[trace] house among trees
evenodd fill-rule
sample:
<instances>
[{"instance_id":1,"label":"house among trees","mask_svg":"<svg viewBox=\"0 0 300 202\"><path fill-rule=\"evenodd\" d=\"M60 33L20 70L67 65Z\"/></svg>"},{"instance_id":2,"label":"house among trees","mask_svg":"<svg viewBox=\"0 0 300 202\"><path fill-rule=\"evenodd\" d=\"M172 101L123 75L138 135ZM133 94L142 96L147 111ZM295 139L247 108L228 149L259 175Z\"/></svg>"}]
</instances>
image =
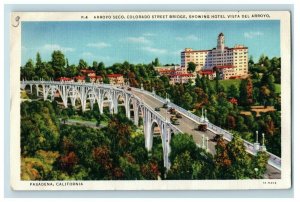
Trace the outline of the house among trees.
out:
<instances>
[{"instance_id":1,"label":"house among trees","mask_svg":"<svg viewBox=\"0 0 300 202\"><path fill-rule=\"evenodd\" d=\"M187 73L187 72L186 68L178 65L173 65L171 66L159 66L155 67L155 69L158 73L160 75L170 76L174 74L181 73Z\"/></svg>"},{"instance_id":2,"label":"house among trees","mask_svg":"<svg viewBox=\"0 0 300 202\"><path fill-rule=\"evenodd\" d=\"M67 77L58 77L60 78L56 79L57 81L66 82L71 82L75 81L71 78Z\"/></svg>"},{"instance_id":3,"label":"house among trees","mask_svg":"<svg viewBox=\"0 0 300 202\"><path fill-rule=\"evenodd\" d=\"M107 76L109 80L110 84L115 85L124 85L124 78L122 74L108 74Z\"/></svg>"},{"instance_id":4,"label":"house among trees","mask_svg":"<svg viewBox=\"0 0 300 202\"><path fill-rule=\"evenodd\" d=\"M195 82L195 80L196 76L194 74L190 73L176 73L178 74L174 74L170 76L170 84L174 84L179 83L183 84L184 83L188 83L190 79L194 84Z\"/></svg>"},{"instance_id":5,"label":"house among trees","mask_svg":"<svg viewBox=\"0 0 300 202\"><path fill-rule=\"evenodd\" d=\"M103 81L103 80L102 76L98 76L94 75L96 76L89 76L90 80L90 82L97 83L102 83Z\"/></svg>"},{"instance_id":6,"label":"house among trees","mask_svg":"<svg viewBox=\"0 0 300 202\"><path fill-rule=\"evenodd\" d=\"M215 72L212 70L201 70L197 71L197 75L198 73L200 76L201 77L206 76L211 80L216 76L216 72Z\"/></svg>"},{"instance_id":7,"label":"house among trees","mask_svg":"<svg viewBox=\"0 0 300 202\"><path fill-rule=\"evenodd\" d=\"M75 76L74 79L75 82L80 82L84 83L86 78L85 76Z\"/></svg>"},{"instance_id":8,"label":"house among trees","mask_svg":"<svg viewBox=\"0 0 300 202\"><path fill-rule=\"evenodd\" d=\"M82 69L80 72L84 75L89 77L93 76L91 77L96 76L96 72L94 70L86 69Z\"/></svg>"}]
</instances>

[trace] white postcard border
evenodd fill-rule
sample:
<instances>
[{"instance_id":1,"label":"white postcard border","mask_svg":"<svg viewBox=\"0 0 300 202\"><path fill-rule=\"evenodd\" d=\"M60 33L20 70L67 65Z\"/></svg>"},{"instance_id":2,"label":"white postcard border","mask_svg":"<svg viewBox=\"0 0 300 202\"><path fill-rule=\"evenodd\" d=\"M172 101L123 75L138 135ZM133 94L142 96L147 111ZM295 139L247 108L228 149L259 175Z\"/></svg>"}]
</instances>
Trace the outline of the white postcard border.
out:
<instances>
[{"instance_id":1,"label":"white postcard border","mask_svg":"<svg viewBox=\"0 0 300 202\"><path fill-rule=\"evenodd\" d=\"M287 11L242 11L230 12L226 11L214 12L207 12L16 12L12 13L11 17L10 38L11 36L10 46L11 50L10 55L10 84L11 102L10 115L11 115L10 126L11 131L10 138L10 158L11 186L13 190L227 190L250 189L286 189L291 187L291 40L290 13ZM280 20L280 45L282 66L281 71L282 80L281 84L282 106L282 117L281 121L282 127L282 162L281 179L276 179L270 180L266 179L254 180L176 180L153 181L149 180L131 181L22 181L20 178L20 94L20 79L21 53L21 21L99 21L99 19L93 19L93 16L102 15L114 16L117 15L130 15L134 16L139 14L150 15L161 14L168 15L206 15L204 14L213 15L245 15L253 14L270 15L266 17L251 18L251 20ZM169 19L152 19L142 19L144 20L192 20L190 19L175 18ZM216 17L214 20L250 20L243 18L225 19ZM121 19L128 21L137 20L141 19ZM88 16L88 20L82 19L82 16ZM38 182L47 184L31 185ZM108 19L105 21L114 21L114 19ZM198 19L201 20L213 20L211 19Z\"/></svg>"}]
</instances>

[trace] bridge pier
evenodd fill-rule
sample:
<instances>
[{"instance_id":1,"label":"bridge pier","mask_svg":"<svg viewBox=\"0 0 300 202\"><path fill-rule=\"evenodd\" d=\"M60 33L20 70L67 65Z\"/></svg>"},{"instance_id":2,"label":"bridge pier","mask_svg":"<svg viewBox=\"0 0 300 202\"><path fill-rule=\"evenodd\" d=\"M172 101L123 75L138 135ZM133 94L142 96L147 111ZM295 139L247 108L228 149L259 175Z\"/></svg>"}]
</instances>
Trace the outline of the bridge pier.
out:
<instances>
[{"instance_id":1,"label":"bridge pier","mask_svg":"<svg viewBox=\"0 0 300 202\"><path fill-rule=\"evenodd\" d=\"M90 106L91 110L93 110L94 104L95 101L92 99L90 99Z\"/></svg>"},{"instance_id":2,"label":"bridge pier","mask_svg":"<svg viewBox=\"0 0 300 202\"><path fill-rule=\"evenodd\" d=\"M100 115L103 114L103 103L102 99L99 103L98 101L98 106L100 114Z\"/></svg>"},{"instance_id":3,"label":"bridge pier","mask_svg":"<svg viewBox=\"0 0 300 202\"><path fill-rule=\"evenodd\" d=\"M74 107L75 109L76 98L74 97L69 98L71 99L71 103L72 107Z\"/></svg>"},{"instance_id":4,"label":"bridge pier","mask_svg":"<svg viewBox=\"0 0 300 202\"><path fill-rule=\"evenodd\" d=\"M34 85L36 86L36 95L38 98L39 94L39 86L38 85Z\"/></svg>"},{"instance_id":5,"label":"bridge pier","mask_svg":"<svg viewBox=\"0 0 300 202\"><path fill-rule=\"evenodd\" d=\"M115 98L113 101L113 110L114 114L117 114L118 112L118 98Z\"/></svg>"},{"instance_id":6,"label":"bridge pier","mask_svg":"<svg viewBox=\"0 0 300 202\"><path fill-rule=\"evenodd\" d=\"M86 111L86 100L81 100L82 112Z\"/></svg>"},{"instance_id":7,"label":"bridge pier","mask_svg":"<svg viewBox=\"0 0 300 202\"><path fill-rule=\"evenodd\" d=\"M110 100L109 107L110 114L114 114L114 108L112 100L111 102Z\"/></svg>"},{"instance_id":8,"label":"bridge pier","mask_svg":"<svg viewBox=\"0 0 300 202\"><path fill-rule=\"evenodd\" d=\"M67 108L68 106L68 100L66 90L66 86L62 86L62 88L61 93L62 93L61 97L63 101L64 107Z\"/></svg>"},{"instance_id":9,"label":"bridge pier","mask_svg":"<svg viewBox=\"0 0 300 202\"><path fill-rule=\"evenodd\" d=\"M148 151L151 151L152 147L153 138L153 134L151 132L152 123L151 122L151 115L148 110L145 109L144 118L144 128L145 142L145 146Z\"/></svg>"},{"instance_id":10,"label":"bridge pier","mask_svg":"<svg viewBox=\"0 0 300 202\"><path fill-rule=\"evenodd\" d=\"M138 126L139 117L138 112L138 105L137 100L133 100L133 106L134 116L134 120L133 120L135 125Z\"/></svg>"},{"instance_id":11,"label":"bridge pier","mask_svg":"<svg viewBox=\"0 0 300 202\"><path fill-rule=\"evenodd\" d=\"M169 170L171 165L169 160L169 156L171 151L170 145L171 137L171 132L169 128L167 127L165 123L162 123L161 128L162 128L162 132L161 134L163 150L164 162L164 167L168 169L166 170Z\"/></svg>"}]
</instances>

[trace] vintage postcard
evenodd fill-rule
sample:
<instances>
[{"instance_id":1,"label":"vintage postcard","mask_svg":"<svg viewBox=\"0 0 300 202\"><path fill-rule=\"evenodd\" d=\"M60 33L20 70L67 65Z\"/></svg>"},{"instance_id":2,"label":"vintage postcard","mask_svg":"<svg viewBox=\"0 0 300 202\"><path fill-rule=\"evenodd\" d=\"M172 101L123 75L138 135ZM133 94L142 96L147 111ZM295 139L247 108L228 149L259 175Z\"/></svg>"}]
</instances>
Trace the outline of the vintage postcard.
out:
<instances>
[{"instance_id":1,"label":"vintage postcard","mask_svg":"<svg viewBox=\"0 0 300 202\"><path fill-rule=\"evenodd\" d=\"M208 190L251 189L287 189L291 187L291 36L290 12L286 11L232 11L228 12L15 12L11 14L10 38L11 110L10 158L11 186L13 190Z\"/></svg>"}]
</instances>

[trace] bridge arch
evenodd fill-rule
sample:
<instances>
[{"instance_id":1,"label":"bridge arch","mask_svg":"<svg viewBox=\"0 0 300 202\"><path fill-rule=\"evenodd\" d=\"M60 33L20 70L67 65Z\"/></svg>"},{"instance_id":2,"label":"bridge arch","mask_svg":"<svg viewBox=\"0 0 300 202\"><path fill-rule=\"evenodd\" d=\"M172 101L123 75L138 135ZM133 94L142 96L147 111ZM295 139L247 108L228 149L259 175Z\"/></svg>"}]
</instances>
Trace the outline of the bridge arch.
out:
<instances>
[{"instance_id":1,"label":"bridge arch","mask_svg":"<svg viewBox=\"0 0 300 202\"><path fill-rule=\"evenodd\" d=\"M111 114L113 114L114 109L112 108L114 107L113 104L113 96L111 91L107 89L103 90L102 98L101 103L102 101L100 108L100 113L103 113L103 109L104 107L108 107Z\"/></svg>"},{"instance_id":2,"label":"bridge arch","mask_svg":"<svg viewBox=\"0 0 300 202\"><path fill-rule=\"evenodd\" d=\"M42 86L44 96L44 100L48 100L49 95L52 100L57 94L63 101L65 107L68 107L68 99L71 99L72 106L76 106L76 100L80 101L83 111L85 108L85 104L89 101L93 102L97 102L101 113L103 113L103 107L108 105L111 113L117 112L113 109L120 104L124 104L125 106L126 115L129 119L131 117L130 110L132 113L135 125L139 125L140 116L143 120L143 125L145 137L145 145L148 150L151 150L152 145L153 141L153 133L159 133L162 142L162 146L164 159L164 164L167 168L168 164L168 146L166 143L166 136L169 130L170 125L166 124L164 119L150 107L147 105L138 97L133 93L125 90L116 88L112 86L104 86L98 85L93 86L89 84L68 83L60 82L46 82L48 81L33 82L35 81L26 83L24 81L21 85L25 87L29 85L33 85Z\"/></svg>"},{"instance_id":3,"label":"bridge arch","mask_svg":"<svg viewBox=\"0 0 300 202\"><path fill-rule=\"evenodd\" d=\"M97 96L94 88L89 87L86 91L83 99L86 105L88 103L91 110L92 110L96 101L98 101L97 98Z\"/></svg>"}]
</instances>

